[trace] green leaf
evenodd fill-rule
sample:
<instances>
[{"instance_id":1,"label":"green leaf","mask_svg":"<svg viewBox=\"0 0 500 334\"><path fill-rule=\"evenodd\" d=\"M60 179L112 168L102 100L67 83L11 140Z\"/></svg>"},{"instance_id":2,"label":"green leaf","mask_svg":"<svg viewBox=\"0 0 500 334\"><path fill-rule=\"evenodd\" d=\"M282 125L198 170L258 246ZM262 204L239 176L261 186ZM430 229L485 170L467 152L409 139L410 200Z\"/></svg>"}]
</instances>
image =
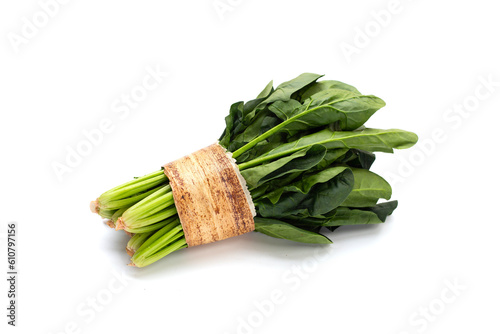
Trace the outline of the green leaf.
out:
<instances>
[{"instance_id":1,"label":"green leaf","mask_svg":"<svg viewBox=\"0 0 500 334\"><path fill-rule=\"evenodd\" d=\"M377 201L381 198L390 199L392 192L390 184L380 176L366 169L351 168L354 176L354 186L350 194L342 204L342 206L353 207L371 207L376 205Z\"/></svg>"},{"instance_id":2,"label":"green leaf","mask_svg":"<svg viewBox=\"0 0 500 334\"><path fill-rule=\"evenodd\" d=\"M233 137L233 141L238 142L246 143L252 140L261 134L269 130L281 121L273 114L266 110L263 110L256 115L251 124L247 125L244 131ZM233 142L229 146L229 150L232 151L231 148L235 146Z\"/></svg>"},{"instance_id":3,"label":"green leaf","mask_svg":"<svg viewBox=\"0 0 500 334\"><path fill-rule=\"evenodd\" d=\"M342 164L349 150L345 149L335 149L333 150L327 150L325 155L321 161L311 168L296 172L290 173L272 180L268 180L256 188L251 190L252 196L254 198L258 198L279 188L287 186L301 177L306 177L312 173L316 173L329 167L333 164ZM357 167L357 162L354 164L355 160L351 160L347 163ZM355 156L353 152L350 156ZM282 158L278 160L284 159Z\"/></svg>"},{"instance_id":4,"label":"green leaf","mask_svg":"<svg viewBox=\"0 0 500 334\"><path fill-rule=\"evenodd\" d=\"M292 94L300 90L314 82L318 79L324 75L320 75L312 73L304 73L289 81L283 83L279 85L276 89L262 104L268 104L277 101L287 101L291 98Z\"/></svg>"},{"instance_id":5,"label":"green leaf","mask_svg":"<svg viewBox=\"0 0 500 334\"><path fill-rule=\"evenodd\" d=\"M346 130L355 130L361 126L378 110L385 105L384 101L374 96L362 96L346 90L334 89L330 89L325 91L321 91L307 99L303 105L294 100L278 101L269 106L269 110L285 122L276 128L275 132L287 132L290 137L300 131L304 131L337 122L339 129Z\"/></svg>"},{"instance_id":6,"label":"green leaf","mask_svg":"<svg viewBox=\"0 0 500 334\"><path fill-rule=\"evenodd\" d=\"M291 133L332 123L339 122L339 128L343 130L355 130L364 124L376 111L385 106L385 102L379 98L371 95L365 96L344 90L335 89L331 89L317 93L304 102L305 109L290 115L290 118L294 117L297 118L279 130Z\"/></svg>"},{"instance_id":7,"label":"green leaf","mask_svg":"<svg viewBox=\"0 0 500 334\"><path fill-rule=\"evenodd\" d=\"M344 207L340 207L335 210L335 214L329 218L324 221L324 226L335 226L352 225L375 224L382 223L383 221L379 219L377 215L371 211L364 210Z\"/></svg>"},{"instance_id":8,"label":"green leaf","mask_svg":"<svg viewBox=\"0 0 500 334\"><path fill-rule=\"evenodd\" d=\"M319 170L324 169L333 164L340 165L347 165L350 167L369 169L373 163L375 159L375 155L371 152L354 149L332 149L328 150L323 160L317 165L316 165L315 169Z\"/></svg>"},{"instance_id":9,"label":"green leaf","mask_svg":"<svg viewBox=\"0 0 500 334\"><path fill-rule=\"evenodd\" d=\"M231 143L233 147L240 147L244 145L244 142L239 143L235 143L235 137L243 132L247 130L247 126L254 120L249 118L244 124L243 120L243 116L248 114L253 110L273 92L273 82L271 81L257 97L256 99L249 101L245 103L241 102L236 102L231 106L229 115L225 118L226 128L219 140L221 145L229 149ZM263 132L260 131L268 131L265 129L260 129L255 133L259 134ZM277 124L276 122L273 126Z\"/></svg>"},{"instance_id":10,"label":"green leaf","mask_svg":"<svg viewBox=\"0 0 500 334\"><path fill-rule=\"evenodd\" d=\"M387 216L391 215L398 205L398 201L394 200L395 201L391 201L378 204L375 206L367 209L375 213L382 222L385 222Z\"/></svg>"},{"instance_id":11,"label":"green leaf","mask_svg":"<svg viewBox=\"0 0 500 334\"><path fill-rule=\"evenodd\" d=\"M287 174L296 172L309 170L322 161L326 153L325 147L320 145L314 145L306 149L297 152L291 155L266 164L240 171L242 175L245 179L250 190L266 182L280 177Z\"/></svg>"},{"instance_id":12,"label":"green leaf","mask_svg":"<svg viewBox=\"0 0 500 334\"><path fill-rule=\"evenodd\" d=\"M243 115L244 123L248 125L258 112L262 110L271 103L278 101L288 101L294 93L306 87L315 81L323 75L319 75L310 73L304 73L289 81L285 82L281 84L265 99L258 104L255 108L251 110L249 109L244 111Z\"/></svg>"},{"instance_id":13,"label":"green leaf","mask_svg":"<svg viewBox=\"0 0 500 334\"><path fill-rule=\"evenodd\" d=\"M291 224L298 225L299 227L314 226L334 226L353 225L376 224L385 222L386 218L393 213L397 206L397 201L392 201L379 204L373 207L365 208L359 208L339 207L323 217L307 217L289 216L284 219Z\"/></svg>"},{"instance_id":14,"label":"green leaf","mask_svg":"<svg viewBox=\"0 0 500 334\"><path fill-rule=\"evenodd\" d=\"M244 163L245 167L262 163L264 161L272 160L295 152L312 145L318 144L323 145L328 149L341 149L345 148L352 149L358 149L373 152L378 151L392 153L394 149L402 149L411 147L417 142L418 138L414 133L396 129L383 130L377 129L365 129L358 131L332 131L329 129L325 129L295 141L281 145L253 160Z\"/></svg>"},{"instance_id":15,"label":"green leaf","mask_svg":"<svg viewBox=\"0 0 500 334\"><path fill-rule=\"evenodd\" d=\"M274 217L278 218L292 215L311 216L320 215L331 211L343 202L347 198L353 187L354 179L352 172L349 168L343 167L333 167L314 174L292 184L278 189L267 194L254 201L259 213L262 217Z\"/></svg>"},{"instance_id":16,"label":"green leaf","mask_svg":"<svg viewBox=\"0 0 500 334\"><path fill-rule=\"evenodd\" d=\"M228 150L233 152L244 145L278 124L281 120L268 111L266 107L273 102L293 101L301 107L300 101L290 100L292 94L306 87L320 77L322 77L316 74L305 73L296 78L280 85L273 92L272 82L270 82L262 92L258 95L257 99L252 100L244 104L242 111L238 113L238 117L233 116L226 119L226 133L231 133L224 138L221 136L221 142Z\"/></svg>"},{"instance_id":17,"label":"green leaf","mask_svg":"<svg viewBox=\"0 0 500 334\"><path fill-rule=\"evenodd\" d=\"M331 89L340 89L349 91L359 95L362 95L356 88L352 86L339 81L331 80L323 80L325 81L320 81L313 84L302 94L301 99L302 102L313 95L321 91Z\"/></svg>"},{"instance_id":18,"label":"green leaf","mask_svg":"<svg viewBox=\"0 0 500 334\"><path fill-rule=\"evenodd\" d=\"M224 132L219 139L219 144L226 148L229 146L235 125L239 123L242 114L244 103L242 102L237 102L231 105L229 115L225 119L226 127Z\"/></svg>"},{"instance_id":19,"label":"green leaf","mask_svg":"<svg viewBox=\"0 0 500 334\"><path fill-rule=\"evenodd\" d=\"M354 167L366 169L370 169L376 158L375 155L371 152L360 150L354 149L350 149L343 158L343 159L338 162L341 164L346 164L352 167Z\"/></svg>"},{"instance_id":20,"label":"green leaf","mask_svg":"<svg viewBox=\"0 0 500 334\"><path fill-rule=\"evenodd\" d=\"M320 170L325 169L335 162L344 157L350 151L347 149L334 149L330 150L327 150L327 151L323 160L317 165L315 169Z\"/></svg>"},{"instance_id":21,"label":"green leaf","mask_svg":"<svg viewBox=\"0 0 500 334\"><path fill-rule=\"evenodd\" d=\"M271 80L264 89L257 97L257 99L266 98L274 91L273 86L273 80Z\"/></svg>"},{"instance_id":22,"label":"green leaf","mask_svg":"<svg viewBox=\"0 0 500 334\"><path fill-rule=\"evenodd\" d=\"M301 103L296 100L291 99L293 100L283 101L277 101L272 104L269 106L269 110L273 112L276 116L282 120L286 120L288 119L298 112L303 106Z\"/></svg>"},{"instance_id":23,"label":"green leaf","mask_svg":"<svg viewBox=\"0 0 500 334\"><path fill-rule=\"evenodd\" d=\"M285 239L293 241L305 243L322 244L328 244L332 243L330 239L323 235L319 233L314 232L299 228L292 225L279 220L274 219L270 219L255 217L255 230L259 232L275 238Z\"/></svg>"}]
</instances>

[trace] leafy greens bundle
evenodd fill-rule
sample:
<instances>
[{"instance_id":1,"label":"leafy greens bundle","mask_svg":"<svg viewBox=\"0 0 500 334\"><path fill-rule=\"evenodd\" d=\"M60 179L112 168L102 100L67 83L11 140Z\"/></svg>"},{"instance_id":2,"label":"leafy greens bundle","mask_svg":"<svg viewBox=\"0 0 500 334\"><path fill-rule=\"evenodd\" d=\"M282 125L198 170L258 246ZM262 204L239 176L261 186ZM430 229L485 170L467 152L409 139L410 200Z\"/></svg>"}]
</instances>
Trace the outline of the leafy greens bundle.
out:
<instances>
[{"instance_id":1,"label":"leafy greens bundle","mask_svg":"<svg viewBox=\"0 0 500 334\"><path fill-rule=\"evenodd\" d=\"M255 230L272 237L307 243L326 244L332 241L320 232L324 228L332 231L343 225L383 223L397 206L397 201L378 203L380 198L390 200L392 191L391 186L381 177L369 170L375 159L374 151L392 153L394 149L405 149L414 145L418 138L414 133L396 129L385 130L364 128L363 124L386 103L374 95L363 95L354 87L338 81L318 81L321 75L305 73L274 88L272 80L254 100L234 103L225 119L226 127L218 143L228 150L236 160L241 173L246 181L256 208ZM127 245L127 251L131 257L131 265L141 267L149 265L172 252L187 247L168 179L160 170L116 187L104 193L91 204L92 211L107 219L108 225L133 235Z\"/></svg>"}]
</instances>

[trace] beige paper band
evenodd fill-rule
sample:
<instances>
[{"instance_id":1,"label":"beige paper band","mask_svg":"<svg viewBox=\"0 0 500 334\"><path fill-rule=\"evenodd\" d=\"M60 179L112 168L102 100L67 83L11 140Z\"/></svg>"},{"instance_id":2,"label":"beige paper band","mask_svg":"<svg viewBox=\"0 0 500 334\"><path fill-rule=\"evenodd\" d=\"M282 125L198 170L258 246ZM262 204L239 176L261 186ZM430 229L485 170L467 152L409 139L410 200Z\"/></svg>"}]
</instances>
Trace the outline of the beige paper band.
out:
<instances>
[{"instance_id":1,"label":"beige paper band","mask_svg":"<svg viewBox=\"0 0 500 334\"><path fill-rule=\"evenodd\" d=\"M233 158L223 147L216 143L175 161L169 163L164 166L164 173L169 179L175 203L185 235L186 242L189 247L208 243L247 233L255 229L253 218L255 214L255 209L244 179L241 175Z\"/></svg>"}]
</instances>

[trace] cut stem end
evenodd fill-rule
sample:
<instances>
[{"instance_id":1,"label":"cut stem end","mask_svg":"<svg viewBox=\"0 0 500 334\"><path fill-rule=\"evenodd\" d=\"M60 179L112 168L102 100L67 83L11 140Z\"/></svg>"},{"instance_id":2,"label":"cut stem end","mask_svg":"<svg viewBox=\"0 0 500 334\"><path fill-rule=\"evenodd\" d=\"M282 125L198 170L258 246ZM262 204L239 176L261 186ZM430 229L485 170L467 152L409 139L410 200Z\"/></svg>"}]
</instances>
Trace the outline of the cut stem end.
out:
<instances>
[{"instance_id":1,"label":"cut stem end","mask_svg":"<svg viewBox=\"0 0 500 334\"><path fill-rule=\"evenodd\" d=\"M115 224L112 220L108 219L109 220L104 221L104 224L111 228L115 229Z\"/></svg>"},{"instance_id":2,"label":"cut stem end","mask_svg":"<svg viewBox=\"0 0 500 334\"><path fill-rule=\"evenodd\" d=\"M90 209L92 213L97 213L98 215L99 211L99 202L97 198L95 201L91 201L90 204Z\"/></svg>"},{"instance_id":3,"label":"cut stem end","mask_svg":"<svg viewBox=\"0 0 500 334\"><path fill-rule=\"evenodd\" d=\"M125 229L125 224L123 222L122 218L119 218L116 222L115 226L115 230L121 230Z\"/></svg>"},{"instance_id":4,"label":"cut stem end","mask_svg":"<svg viewBox=\"0 0 500 334\"><path fill-rule=\"evenodd\" d=\"M135 254L135 250L132 249L127 247L126 250L127 254L131 257Z\"/></svg>"}]
</instances>

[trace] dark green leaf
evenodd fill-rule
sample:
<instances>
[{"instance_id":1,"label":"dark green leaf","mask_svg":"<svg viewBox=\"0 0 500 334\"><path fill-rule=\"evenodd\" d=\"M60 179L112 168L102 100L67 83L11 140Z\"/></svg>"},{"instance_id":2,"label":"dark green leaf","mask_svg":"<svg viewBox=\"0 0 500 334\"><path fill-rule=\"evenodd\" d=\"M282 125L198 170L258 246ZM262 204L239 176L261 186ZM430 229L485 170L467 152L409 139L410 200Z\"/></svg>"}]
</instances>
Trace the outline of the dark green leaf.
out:
<instances>
[{"instance_id":1,"label":"dark green leaf","mask_svg":"<svg viewBox=\"0 0 500 334\"><path fill-rule=\"evenodd\" d=\"M340 207L326 214L322 217L310 217L288 216L283 219L292 224L302 228L308 228L312 226L335 226L350 225L371 224L384 223L388 215L391 215L397 206L397 201L391 201L378 204L374 207L362 208L358 208Z\"/></svg>"},{"instance_id":2,"label":"dark green leaf","mask_svg":"<svg viewBox=\"0 0 500 334\"><path fill-rule=\"evenodd\" d=\"M277 125L280 121L275 115L266 110L262 110L264 111L259 112L252 121L252 123L246 126L243 132L238 133L236 136L232 135L232 141L229 146L229 151L234 151L237 143L247 143L266 131Z\"/></svg>"},{"instance_id":3,"label":"dark green leaf","mask_svg":"<svg viewBox=\"0 0 500 334\"><path fill-rule=\"evenodd\" d=\"M327 151L324 158L316 167L317 170L321 170L326 168L332 164L333 163L344 157L345 155L348 151L348 149L334 149L330 150L327 150Z\"/></svg>"},{"instance_id":4,"label":"dark green leaf","mask_svg":"<svg viewBox=\"0 0 500 334\"><path fill-rule=\"evenodd\" d=\"M352 167L367 169L371 169L370 168L375 160L375 154L367 151L354 149L350 149L342 159L338 163L342 164L346 164Z\"/></svg>"},{"instance_id":5,"label":"dark green leaf","mask_svg":"<svg viewBox=\"0 0 500 334\"><path fill-rule=\"evenodd\" d=\"M379 109L385 105L382 100L374 96L361 96L349 91L337 89L331 89L317 93L307 100L302 105L296 100L279 101L274 103L268 109L285 122L275 131L286 132L291 136L298 132L312 129L334 123L337 123L337 127L343 130L355 130L361 126Z\"/></svg>"},{"instance_id":6,"label":"dark green leaf","mask_svg":"<svg viewBox=\"0 0 500 334\"><path fill-rule=\"evenodd\" d=\"M340 89L349 91L359 95L362 95L356 88L352 86L339 81L329 80L323 80L325 81L320 81L313 84L307 89L301 97L302 102L313 95L321 91L331 89Z\"/></svg>"},{"instance_id":7,"label":"dark green leaf","mask_svg":"<svg viewBox=\"0 0 500 334\"><path fill-rule=\"evenodd\" d=\"M324 220L323 225L326 226L336 226L351 225L372 224L376 224L384 222L380 220L376 214L370 211L358 209L344 207L340 207L335 210L335 214L329 218Z\"/></svg>"},{"instance_id":8,"label":"dark green leaf","mask_svg":"<svg viewBox=\"0 0 500 334\"><path fill-rule=\"evenodd\" d=\"M380 176L368 170L365 169L351 168L354 176L354 186L350 194L342 204L342 206L353 207L370 207L375 206L380 197L389 200L392 194L392 189L388 182Z\"/></svg>"},{"instance_id":9,"label":"dark green leaf","mask_svg":"<svg viewBox=\"0 0 500 334\"><path fill-rule=\"evenodd\" d=\"M219 139L220 145L226 148L228 147L231 141L231 138L233 134L234 127L239 121L241 117L244 103L242 102L237 102L231 105L229 115L225 119L226 127L224 132Z\"/></svg>"},{"instance_id":10,"label":"dark green leaf","mask_svg":"<svg viewBox=\"0 0 500 334\"><path fill-rule=\"evenodd\" d=\"M396 209L398 204L397 200L393 200L395 201L391 201L378 204L376 206L366 209L375 213L382 222L385 222L387 216L391 215L395 209Z\"/></svg>"},{"instance_id":11,"label":"dark green leaf","mask_svg":"<svg viewBox=\"0 0 500 334\"><path fill-rule=\"evenodd\" d=\"M249 124L254 117L256 113L262 110L271 103L278 101L287 101L291 99L292 94L307 86L315 81L323 75L319 75L310 73L304 73L289 81L285 82L281 84L265 99L257 106L252 110L247 110L243 113L244 123Z\"/></svg>"},{"instance_id":12,"label":"dark green leaf","mask_svg":"<svg viewBox=\"0 0 500 334\"><path fill-rule=\"evenodd\" d=\"M276 89L263 103L266 104L272 103L276 101L287 101L291 98L292 94L309 85L314 82L318 79L324 75L320 75L312 73L304 73L289 81L283 83L279 85Z\"/></svg>"},{"instance_id":13,"label":"dark green leaf","mask_svg":"<svg viewBox=\"0 0 500 334\"><path fill-rule=\"evenodd\" d=\"M323 145L328 149L340 149L344 148L353 149L358 149L372 152L377 151L392 153L394 148L399 149L409 148L417 142L418 138L414 133L396 129L383 130L377 129L366 129L358 131L332 131L329 129L325 129L304 137L296 141L284 144L262 155L259 160L274 159L295 152L311 145L319 144Z\"/></svg>"},{"instance_id":14,"label":"dark green leaf","mask_svg":"<svg viewBox=\"0 0 500 334\"><path fill-rule=\"evenodd\" d=\"M320 145L314 145L306 149L299 151L289 156L284 157L275 161L244 170L240 172L245 179L249 188L252 189L266 182L290 173L309 170L322 161L326 153L325 147Z\"/></svg>"},{"instance_id":15,"label":"dark green leaf","mask_svg":"<svg viewBox=\"0 0 500 334\"><path fill-rule=\"evenodd\" d=\"M277 101L272 104L269 106L269 110L273 112L277 117L284 121L285 120L289 119L291 117L295 114L299 112L303 106L301 103L295 100L290 100L286 101Z\"/></svg>"},{"instance_id":16,"label":"dark green leaf","mask_svg":"<svg viewBox=\"0 0 500 334\"><path fill-rule=\"evenodd\" d=\"M322 244L327 244L332 243L330 239L321 234L296 227L292 225L279 220L274 219L270 219L255 217L255 229L256 231L267 235L272 237L305 243Z\"/></svg>"},{"instance_id":17,"label":"dark green leaf","mask_svg":"<svg viewBox=\"0 0 500 334\"><path fill-rule=\"evenodd\" d=\"M287 186L278 189L263 196L255 202L259 214L264 217L274 217L279 218L291 215L312 216L324 214L334 209L344 201L352 190L354 180L351 170L345 167L333 167L319 172Z\"/></svg>"}]
</instances>

